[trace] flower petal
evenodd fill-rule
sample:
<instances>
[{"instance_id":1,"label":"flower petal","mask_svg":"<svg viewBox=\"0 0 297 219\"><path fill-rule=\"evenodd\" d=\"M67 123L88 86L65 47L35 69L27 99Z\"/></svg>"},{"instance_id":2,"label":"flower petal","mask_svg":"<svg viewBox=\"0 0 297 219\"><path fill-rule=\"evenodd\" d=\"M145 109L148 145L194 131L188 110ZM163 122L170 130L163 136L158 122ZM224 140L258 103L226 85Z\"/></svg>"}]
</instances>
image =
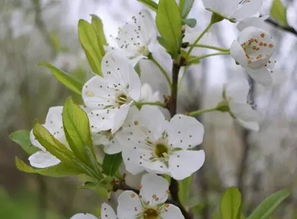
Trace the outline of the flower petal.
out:
<instances>
[{"instance_id":1,"label":"flower petal","mask_svg":"<svg viewBox=\"0 0 297 219\"><path fill-rule=\"evenodd\" d=\"M113 121L113 125L111 129L111 132L114 133L122 126L124 122L127 117L130 107L132 103L128 103L130 104L125 104L120 107L114 110L116 111L114 115Z\"/></svg>"},{"instance_id":2,"label":"flower petal","mask_svg":"<svg viewBox=\"0 0 297 219\"><path fill-rule=\"evenodd\" d=\"M176 206L172 204L165 204L162 210L162 211L161 215L162 219L184 219L184 217L180 209Z\"/></svg>"},{"instance_id":3,"label":"flower petal","mask_svg":"<svg viewBox=\"0 0 297 219\"><path fill-rule=\"evenodd\" d=\"M176 148L183 148L185 149L194 147L202 143L203 139L204 132L204 128L203 126L199 121L192 117L178 114L179 115L176 115L171 119L169 124L167 128L168 138L169 144Z\"/></svg>"},{"instance_id":4,"label":"flower petal","mask_svg":"<svg viewBox=\"0 0 297 219\"><path fill-rule=\"evenodd\" d=\"M259 128L259 123L255 121L246 121L239 119L237 119L238 123L243 127L244 127L253 131L257 131L255 132L259 131L260 127Z\"/></svg>"},{"instance_id":5,"label":"flower petal","mask_svg":"<svg viewBox=\"0 0 297 219\"><path fill-rule=\"evenodd\" d=\"M141 150L137 150L131 149L123 148L122 153L123 160L125 167L127 171L134 175L138 174L144 171L144 169L141 164L140 162L142 159L140 158L142 155L143 154Z\"/></svg>"},{"instance_id":6,"label":"flower petal","mask_svg":"<svg viewBox=\"0 0 297 219\"><path fill-rule=\"evenodd\" d=\"M237 9L232 17L236 18L237 19L242 19L248 17L249 17L258 13L261 8L263 1L264 0L254 0L250 1L242 1L245 2L240 5L242 6Z\"/></svg>"},{"instance_id":7,"label":"flower petal","mask_svg":"<svg viewBox=\"0 0 297 219\"><path fill-rule=\"evenodd\" d=\"M245 79L236 79L238 80L233 80L228 83L226 87L226 96L233 101L238 102L246 102L250 87L248 81Z\"/></svg>"},{"instance_id":8,"label":"flower petal","mask_svg":"<svg viewBox=\"0 0 297 219\"><path fill-rule=\"evenodd\" d=\"M102 77L98 76L94 76L85 83L82 90L82 97L86 106L91 109L103 109L106 107L104 106L112 105L114 101L116 94L114 87L110 85L110 81Z\"/></svg>"},{"instance_id":9,"label":"flower petal","mask_svg":"<svg viewBox=\"0 0 297 219\"><path fill-rule=\"evenodd\" d=\"M264 86L268 87L272 85L273 80L270 72L266 67L262 67L262 68L255 69L249 68L247 69L247 73L257 82L263 85Z\"/></svg>"},{"instance_id":10,"label":"flower petal","mask_svg":"<svg viewBox=\"0 0 297 219\"><path fill-rule=\"evenodd\" d=\"M149 131L151 131L154 138L157 139L161 136L167 125L167 121L166 121L164 116L161 110L156 106L152 106L146 105L141 108L139 118L140 122L145 125L146 129L147 127Z\"/></svg>"},{"instance_id":11,"label":"flower petal","mask_svg":"<svg viewBox=\"0 0 297 219\"><path fill-rule=\"evenodd\" d=\"M236 0L203 0L204 7L207 9L217 13L225 17L229 18L234 12L238 6L238 1Z\"/></svg>"},{"instance_id":12,"label":"flower petal","mask_svg":"<svg viewBox=\"0 0 297 219\"><path fill-rule=\"evenodd\" d=\"M118 113L118 109L98 109L90 112L88 114L91 130L92 133L97 133L101 131L104 131L112 129L114 125L114 119L117 113Z\"/></svg>"},{"instance_id":13,"label":"flower petal","mask_svg":"<svg viewBox=\"0 0 297 219\"><path fill-rule=\"evenodd\" d=\"M248 63L248 61L245 55L245 53L243 49L239 43L240 42L234 41L233 41L232 45L231 43L230 53L232 57L233 57L235 61L239 63L241 66L246 67Z\"/></svg>"},{"instance_id":14,"label":"flower petal","mask_svg":"<svg viewBox=\"0 0 297 219\"><path fill-rule=\"evenodd\" d=\"M113 209L108 204L104 203L103 203L101 207L101 219L117 219L117 217Z\"/></svg>"},{"instance_id":15,"label":"flower petal","mask_svg":"<svg viewBox=\"0 0 297 219\"><path fill-rule=\"evenodd\" d=\"M139 197L135 192L131 191L125 191L119 195L118 200L117 214L119 219L125 219L138 218L136 217L143 209Z\"/></svg>"},{"instance_id":16,"label":"flower petal","mask_svg":"<svg viewBox=\"0 0 297 219\"><path fill-rule=\"evenodd\" d=\"M143 201L147 204L151 206L154 206L165 202L168 198L168 193L169 185L168 181L163 178L163 177L155 175L156 174L144 174L141 181L141 186L140 195Z\"/></svg>"},{"instance_id":17,"label":"flower petal","mask_svg":"<svg viewBox=\"0 0 297 219\"><path fill-rule=\"evenodd\" d=\"M258 123L259 117L257 111L253 110L251 106L248 104L244 103L240 103L232 101L230 101L229 104L231 112L233 113L237 120L243 127L256 131L258 131L259 127Z\"/></svg>"},{"instance_id":18,"label":"flower petal","mask_svg":"<svg viewBox=\"0 0 297 219\"><path fill-rule=\"evenodd\" d=\"M72 219L98 219L98 218L91 214L85 213L77 213L79 214L75 214L75 215L70 218Z\"/></svg>"},{"instance_id":19,"label":"flower petal","mask_svg":"<svg viewBox=\"0 0 297 219\"><path fill-rule=\"evenodd\" d=\"M196 151L182 150L180 151L175 152L170 156L169 161L169 169L173 178L177 180L181 180L189 176L201 168L205 160L205 154L203 150Z\"/></svg>"},{"instance_id":20,"label":"flower petal","mask_svg":"<svg viewBox=\"0 0 297 219\"><path fill-rule=\"evenodd\" d=\"M138 101L139 97L140 99L141 84L140 80L129 60L120 53L116 51L111 51L104 56L102 60L102 71L104 75L109 80L109 84L110 83L114 82L118 89L124 89L128 90L128 93L130 97L134 100Z\"/></svg>"},{"instance_id":21,"label":"flower petal","mask_svg":"<svg viewBox=\"0 0 297 219\"><path fill-rule=\"evenodd\" d=\"M60 163L60 160L48 152L42 151L38 151L33 154L28 158L31 166L38 168L45 168L49 167L54 166Z\"/></svg>"}]
</instances>

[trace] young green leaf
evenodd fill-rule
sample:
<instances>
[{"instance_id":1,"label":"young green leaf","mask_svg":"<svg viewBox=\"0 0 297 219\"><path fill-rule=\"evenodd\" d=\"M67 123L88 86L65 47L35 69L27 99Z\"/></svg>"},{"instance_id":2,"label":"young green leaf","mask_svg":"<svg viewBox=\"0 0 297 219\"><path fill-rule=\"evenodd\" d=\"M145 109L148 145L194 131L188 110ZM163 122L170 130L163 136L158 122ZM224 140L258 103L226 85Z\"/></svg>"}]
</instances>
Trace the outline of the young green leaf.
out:
<instances>
[{"instance_id":1,"label":"young green leaf","mask_svg":"<svg viewBox=\"0 0 297 219\"><path fill-rule=\"evenodd\" d=\"M93 151L93 147L90 130L88 117L84 111L77 105L73 102L71 98L68 98L65 103L63 110L63 123L65 135L68 143L75 156L85 163L91 166L92 164L90 160L91 156L95 156ZM92 154L87 153L91 152Z\"/></svg>"},{"instance_id":2,"label":"young green leaf","mask_svg":"<svg viewBox=\"0 0 297 219\"><path fill-rule=\"evenodd\" d=\"M260 204L252 213L247 219L268 219L274 211L290 194L291 193L287 190L282 190L277 192L276 192L271 195L268 197L263 201Z\"/></svg>"},{"instance_id":3,"label":"young green leaf","mask_svg":"<svg viewBox=\"0 0 297 219\"><path fill-rule=\"evenodd\" d=\"M273 0L272 7L271 5L270 15L282 26L286 27L288 26L287 17L287 10L285 6L283 4L281 0Z\"/></svg>"},{"instance_id":4,"label":"young green leaf","mask_svg":"<svg viewBox=\"0 0 297 219\"><path fill-rule=\"evenodd\" d=\"M31 144L30 135L30 131L26 130L19 130L14 132L9 135L10 139L21 146L21 147L28 155L32 155L34 153L38 151L38 148L37 148Z\"/></svg>"},{"instance_id":5,"label":"young green leaf","mask_svg":"<svg viewBox=\"0 0 297 219\"><path fill-rule=\"evenodd\" d=\"M70 150L63 144L52 135L51 135L47 129L40 124L36 123L33 129L33 132L35 136L42 146L50 153L59 159L62 163L68 167L74 167L78 168L90 176L99 179L102 175L97 171L91 167L82 162L76 158L71 150Z\"/></svg>"},{"instance_id":6,"label":"young green leaf","mask_svg":"<svg viewBox=\"0 0 297 219\"><path fill-rule=\"evenodd\" d=\"M35 137L46 150L56 157L61 161L66 164L68 164L70 167L73 162L73 158L74 158L72 151L71 151L63 144L52 135L51 134L44 126L38 123L37 122L34 126L33 131Z\"/></svg>"},{"instance_id":7,"label":"young green leaf","mask_svg":"<svg viewBox=\"0 0 297 219\"><path fill-rule=\"evenodd\" d=\"M194 0L180 0L179 6L182 14L183 19L184 17L185 19L188 15L193 6Z\"/></svg>"},{"instance_id":8,"label":"young green leaf","mask_svg":"<svg viewBox=\"0 0 297 219\"><path fill-rule=\"evenodd\" d=\"M15 159L16 166L19 170L27 173L38 174L46 176L55 177L62 177L78 175L83 174L83 172L78 168L67 166L62 163L59 164L51 167L38 169L40 168L34 168L28 165L21 160L17 157Z\"/></svg>"},{"instance_id":9,"label":"young green leaf","mask_svg":"<svg viewBox=\"0 0 297 219\"><path fill-rule=\"evenodd\" d=\"M194 27L195 27L197 23L196 19L192 18L187 18L189 19L184 19L183 22L184 24L188 25L188 26L193 28Z\"/></svg>"},{"instance_id":10,"label":"young green leaf","mask_svg":"<svg viewBox=\"0 0 297 219\"><path fill-rule=\"evenodd\" d=\"M222 219L240 219L241 215L241 202L242 202L241 198L241 194L238 188L232 187L225 191L221 201L220 210Z\"/></svg>"},{"instance_id":11,"label":"young green leaf","mask_svg":"<svg viewBox=\"0 0 297 219\"><path fill-rule=\"evenodd\" d=\"M161 39L162 44L171 55L171 56L175 58L179 53L181 43L182 39L182 20L181 13L178 6L175 1L176 0L160 0L157 12L156 20L156 24L161 36L162 41Z\"/></svg>"},{"instance_id":12,"label":"young green leaf","mask_svg":"<svg viewBox=\"0 0 297 219\"><path fill-rule=\"evenodd\" d=\"M97 74L101 75L101 62L102 58L104 55L104 44L100 44L105 41L103 40L106 39L102 37L103 30L101 29L102 25L98 24L98 19L93 21L93 25L84 20L80 20L78 25L78 29L79 39L83 49L84 49L87 58L92 70Z\"/></svg>"},{"instance_id":13,"label":"young green leaf","mask_svg":"<svg viewBox=\"0 0 297 219\"><path fill-rule=\"evenodd\" d=\"M190 177L188 177L183 180L179 181L179 189L178 193L180 200L183 205L187 205L189 204L189 200L191 191L192 177L191 175Z\"/></svg>"},{"instance_id":14,"label":"young green leaf","mask_svg":"<svg viewBox=\"0 0 297 219\"><path fill-rule=\"evenodd\" d=\"M122 157L121 153L116 154L110 155L106 154L103 161L103 165L102 165L104 173L110 176L114 176L117 172L122 162Z\"/></svg>"},{"instance_id":15,"label":"young green leaf","mask_svg":"<svg viewBox=\"0 0 297 219\"><path fill-rule=\"evenodd\" d=\"M103 28L103 24L101 20L98 16L94 15L90 15L92 16L91 24L93 28L95 31L97 38L99 46L101 50L101 54L103 54L105 53L104 48L103 46L108 44L107 43L104 32Z\"/></svg>"},{"instance_id":16,"label":"young green leaf","mask_svg":"<svg viewBox=\"0 0 297 219\"><path fill-rule=\"evenodd\" d=\"M69 89L79 95L81 95L81 92L83 85L84 84L74 79L70 76L61 70L52 65L48 63L41 63L38 65L42 66L47 67L52 73L58 81L64 85Z\"/></svg>"},{"instance_id":17,"label":"young green leaf","mask_svg":"<svg viewBox=\"0 0 297 219\"><path fill-rule=\"evenodd\" d=\"M146 5L150 8L155 11L157 11L158 7L158 4L155 2L151 0L136 0Z\"/></svg>"}]
</instances>

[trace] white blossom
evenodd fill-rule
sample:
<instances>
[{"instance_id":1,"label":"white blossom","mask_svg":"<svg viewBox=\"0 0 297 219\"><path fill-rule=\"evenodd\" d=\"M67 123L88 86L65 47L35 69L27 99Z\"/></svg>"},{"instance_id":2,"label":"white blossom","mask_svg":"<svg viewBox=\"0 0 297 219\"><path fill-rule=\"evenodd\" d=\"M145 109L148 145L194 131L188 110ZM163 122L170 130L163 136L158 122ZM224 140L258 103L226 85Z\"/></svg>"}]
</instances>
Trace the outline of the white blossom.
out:
<instances>
[{"instance_id":1,"label":"white blossom","mask_svg":"<svg viewBox=\"0 0 297 219\"><path fill-rule=\"evenodd\" d=\"M222 16L233 21L239 20L253 15L257 13L258 13L261 8L263 1L264 0L202 0L205 8Z\"/></svg>"},{"instance_id":2,"label":"white blossom","mask_svg":"<svg viewBox=\"0 0 297 219\"><path fill-rule=\"evenodd\" d=\"M229 109L231 114L236 120L239 124L248 129L255 130L253 131L258 131L259 129L259 123L258 125L259 116L257 112L253 109L249 103L247 103L247 98L249 90L249 85L247 81L248 80L235 80L233 81L228 83L225 88L225 97L228 103Z\"/></svg>"},{"instance_id":3,"label":"white blossom","mask_svg":"<svg viewBox=\"0 0 297 219\"><path fill-rule=\"evenodd\" d=\"M103 203L101 207L101 219L117 219L117 217L114 211L108 204L104 203ZM78 213L71 217L71 219L98 219L97 217L91 214L85 213Z\"/></svg>"},{"instance_id":4,"label":"white blossom","mask_svg":"<svg viewBox=\"0 0 297 219\"><path fill-rule=\"evenodd\" d=\"M167 174L178 180L186 178L199 169L204 164L205 155L203 150L193 150L193 148L201 143L203 139L204 129L202 124L195 119L191 117L183 115L176 115L169 121L165 120L164 116L158 107L145 105L138 111L134 112L133 120L126 124L118 134L119 141L126 147L123 147L122 154L126 169L133 174L137 174L145 170L152 172L163 174Z\"/></svg>"},{"instance_id":5,"label":"white blossom","mask_svg":"<svg viewBox=\"0 0 297 219\"><path fill-rule=\"evenodd\" d=\"M143 57L147 57L152 49L153 46L156 42L157 34L155 24L153 19L150 13L146 10L141 10L137 15L132 17L132 22L126 24L120 28L119 27L118 35L116 39L118 46L129 58L134 59L139 59Z\"/></svg>"},{"instance_id":6,"label":"white blossom","mask_svg":"<svg viewBox=\"0 0 297 219\"><path fill-rule=\"evenodd\" d=\"M237 40L233 41L230 49L231 55L242 67L246 69L247 73L256 81L266 86L272 85L272 78L271 74L274 62L271 58L274 50L274 44L270 35L265 31L261 29L254 27L248 27L241 31Z\"/></svg>"},{"instance_id":7,"label":"white blossom","mask_svg":"<svg viewBox=\"0 0 297 219\"><path fill-rule=\"evenodd\" d=\"M168 198L169 189L169 185L168 181L161 177L154 174L145 174L142 178L141 183L141 187L139 195L132 191L125 191L120 195L118 199L118 204L117 213L119 219L146 219L150 218L175 219L183 219L184 217L181 212L179 208L174 205L165 203Z\"/></svg>"},{"instance_id":8,"label":"white blossom","mask_svg":"<svg viewBox=\"0 0 297 219\"><path fill-rule=\"evenodd\" d=\"M129 60L113 50L105 55L102 60L102 69L103 77L99 76L95 76L88 81L86 83L83 88L82 95L85 104L89 109L89 116L91 128L93 132L97 132L109 130L113 133L117 131L122 125L126 118L130 107L134 101L138 101L140 97L141 87L141 83L139 78L132 65L130 65Z\"/></svg>"},{"instance_id":9,"label":"white blossom","mask_svg":"<svg viewBox=\"0 0 297 219\"><path fill-rule=\"evenodd\" d=\"M62 143L67 144L66 141L63 127L62 116L63 107L61 106L55 106L57 107L53 107L49 108L48 113L46 117L45 123L43 125L52 135ZM29 157L29 161L31 166L39 168L45 168L56 165L60 163L60 160L48 152L47 151L38 141L34 135L32 129L30 133L30 138L32 145L40 149L40 150L33 154Z\"/></svg>"}]
</instances>

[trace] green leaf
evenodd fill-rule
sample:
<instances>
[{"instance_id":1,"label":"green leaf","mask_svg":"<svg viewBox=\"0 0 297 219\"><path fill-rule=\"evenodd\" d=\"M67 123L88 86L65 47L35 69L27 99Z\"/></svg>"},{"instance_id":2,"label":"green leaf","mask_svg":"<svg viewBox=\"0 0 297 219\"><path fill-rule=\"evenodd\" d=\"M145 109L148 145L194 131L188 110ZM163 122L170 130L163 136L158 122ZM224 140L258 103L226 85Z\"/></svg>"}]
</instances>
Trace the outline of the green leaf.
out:
<instances>
[{"instance_id":1,"label":"green leaf","mask_svg":"<svg viewBox=\"0 0 297 219\"><path fill-rule=\"evenodd\" d=\"M104 173L105 173L110 176L114 176L117 172L122 162L122 157L121 153L117 153L119 154L115 154L109 155L107 154L104 156L103 165L102 165Z\"/></svg>"},{"instance_id":2,"label":"green leaf","mask_svg":"<svg viewBox=\"0 0 297 219\"><path fill-rule=\"evenodd\" d=\"M77 105L73 102L71 98L68 98L65 103L63 110L63 123L65 135L70 147L77 158L92 167L92 163L91 159L93 158L94 163L96 163L95 155L93 149L93 145L90 130L88 117L86 113Z\"/></svg>"},{"instance_id":3,"label":"green leaf","mask_svg":"<svg viewBox=\"0 0 297 219\"><path fill-rule=\"evenodd\" d=\"M183 19L184 17L185 19L188 15L193 6L194 0L180 0L179 6L182 14Z\"/></svg>"},{"instance_id":4,"label":"green leaf","mask_svg":"<svg viewBox=\"0 0 297 219\"><path fill-rule=\"evenodd\" d=\"M33 132L35 136L42 146L50 153L59 159L62 163L68 167L73 167L78 168L90 176L99 179L101 176L100 172L97 171L91 167L82 162L76 158L71 150L70 150L63 144L52 135L51 134L47 129L38 123L36 123L33 129Z\"/></svg>"},{"instance_id":5,"label":"green leaf","mask_svg":"<svg viewBox=\"0 0 297 219\"><path fill-rule=\"evenodd\" d=\"M181 13L178 6L175 1L176 0L160 0L159 3L156 19L156 24L161 36L162 40L162 44L171 55L171 56L175 58L179 53L180 48L182 39L182 20Z\"/></svg>"},{"instance_id":6,"label":"green leaf","mask_svg":"<svg viewBox=\"0 0 297 219\"><path fill-rule=\"evenodd\" d=\"M21 160L17 157L15 159L16 166L19 170L27 173L38 174L46 176L55 177L62 177L78 175L83 174L78 168L75 168L67 166L62 163L59 164L51 167L38 169L39 168L34 168L28 165Z\"/></svg>"},{"instance_id":7,"label":"green leaf","mask_svg":"<svg viewBox=\"0 0 297 219\"><path fill-rule=\"evenodd\" d=\"M83 86L83 84L78 81L74 79L70 76L61 70L52 65L48 63L41 63L38 65L42 66L47 67L52 73L58 81L64 85L69 89L79 95L81 95L81 91Z\"/></svg>"},{"instance_id":8,"label":"green leaf","mask_svg":"<svg viewBox=\"0 0 297 219\"><path fill-rule=\"evenodd\" d=\"M101 62L102 58L104 55L104 45L106 44L101 44L105 39L106 38L101 35L103 34L102 23L98 23L98 17L97 19L93 17L93 19L92 24L91 24L84 20L80 20L78 25L78 29L79 39L83 49L85 53L92 70L96 73L96 74L101 75Z\"/></svg>"},{"instance_id":9,"label":"green leaf","mask_svg":"<svg viewBox=\"0 0 297 219\"><path fill-rule=\"evenodd\" d=\"M97 38L99 46L101 50L101 54L105 54L104 48L103 45L107 45L107 43L104 32L103 25L102 21L101 20L98 16L94 15L90 15L92 16L91 24L93 28L95 31Z\"/></svg>"},{"instance_id":10,"label":"green leaf","mask_svg":"<svg viewBox=\"0 0 297 219\"><path fill-rule=\"evenodd\" d=\"M282 26L286 27L288 26L287 17L287 10L285 6L283 4L281 0L273 0L272 7L271 5L270 15Z\"/></svg>"},{"instance_id":11,"label":"green leaf","mask_svg":"<svg viewBox=\"0 0 297 219\"><path fill-rule=\"evenodd\" d=\"M241 215L241 194L238 188L232 187L225 191L221 201L220 210L222 219L240 219Z\"/></svg>"},{"instance_id":12,"label":"green leaf","mask_svg":"<svg viewBox=\"0 0 297 219\"><path fill-rule=\"evenodd\" d=\"M282 190L277 192L276 192L271 195L268 197L263 201L260 204L247 219L265 219L269 218L274 211L290 194L291 193L287 190Z\"/></svg>"},{"instance_id":13,"label":"green leaf","mask_svg":"<svg viewBox=\"0 0 297 219\"><path fill-rule=\"evenodd\" d=\"M158 4L155 2L151 0L136 0L146 5L153 10L156 11L158 10Z\"/></svg>"},{"instance_id":14,"label":"green leaf","mask_svg":"<svg viewBox=\"0 0 297 219\"><path fill-rule=\"evenodd\" d=\"M70 165L74 162L73 159L74 157L72 151L71 151L63 144L52 135L51 134L44 126L38 123L36 123L33 128L33 132L36 138L45 149L49 152L56 157L61 161L66 164Z\"/></svg>"},{"instance_id":15,"label":"green leaf","mask_svg":"<svg viewBox=\"0 0 297 219\"><path fill-rule=\"evenodd\" d=\"M187 205L189 204L189 200L191 191L192 177L191 175L190 177L188 177L181 181L179 181L179 190L178 194L181 202L183 205Z\"/></svg>"},{"instance_id":16,"label":"green leaf","mask_svg":"<svg viewBox=\"0 0 297 219\"><path fill-rule=\"evenodd\" d=\"M9 136L11 140L20 145L23 150L29 155L30 155L38 151L38 148L37 148L31 144L30 135L30 131L26 130L19 130L10 134Z\"/></svg>"}]
</instances>

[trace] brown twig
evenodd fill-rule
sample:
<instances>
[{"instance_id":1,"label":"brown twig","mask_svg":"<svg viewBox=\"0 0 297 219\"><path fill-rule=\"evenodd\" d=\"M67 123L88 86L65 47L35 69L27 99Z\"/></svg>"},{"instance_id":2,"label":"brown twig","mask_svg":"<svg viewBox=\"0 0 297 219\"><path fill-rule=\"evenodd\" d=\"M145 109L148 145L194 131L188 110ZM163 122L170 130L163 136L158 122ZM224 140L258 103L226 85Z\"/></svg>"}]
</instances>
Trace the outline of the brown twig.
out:
<instances>
[{"instance_id":1,"label":"brown twig","mask_svg":"<svg viewBox=\"0 0 297 219\"><path fill-rule=\"evenodd\" d=\"M297 37L297 32L293 27L287 26L283 26L273 20L269 18L264 21L266 22L277 28L293 34Z\"/></svg>"}]
</instances>

